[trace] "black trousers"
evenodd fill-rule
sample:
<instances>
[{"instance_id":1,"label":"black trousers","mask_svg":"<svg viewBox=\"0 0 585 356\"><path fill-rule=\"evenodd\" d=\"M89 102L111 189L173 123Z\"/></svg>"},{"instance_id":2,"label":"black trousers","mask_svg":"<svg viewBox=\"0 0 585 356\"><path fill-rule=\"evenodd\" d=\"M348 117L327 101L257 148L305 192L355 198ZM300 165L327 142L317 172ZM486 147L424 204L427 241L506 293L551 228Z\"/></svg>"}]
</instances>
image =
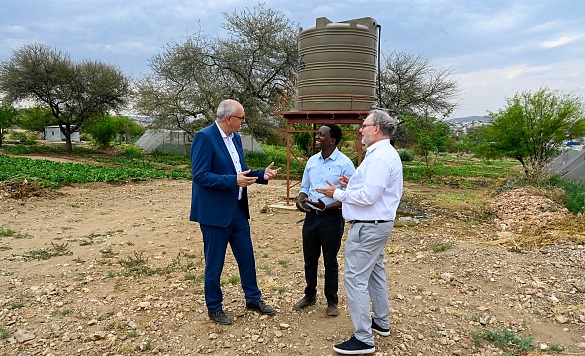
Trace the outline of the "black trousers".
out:
<instances>
[{"instance_id":1,"label":"black trousers","mask_svg":"<svg viewBox=\"0 0 585 356\"><path fill-rule=\"evenodd\" d=\"M338 268L337 255L339 251L344 230L344 220L340 210L336 211L328 212L324 215L318 215L314 212L307 213L305 219L302 231L304 264L306 284L305 293L305 298L309 300L316 300L318 269L319 259L322 251L325 270L324 294L327 300L328 304L338 304Z\"/></svg>"}]
</instances>

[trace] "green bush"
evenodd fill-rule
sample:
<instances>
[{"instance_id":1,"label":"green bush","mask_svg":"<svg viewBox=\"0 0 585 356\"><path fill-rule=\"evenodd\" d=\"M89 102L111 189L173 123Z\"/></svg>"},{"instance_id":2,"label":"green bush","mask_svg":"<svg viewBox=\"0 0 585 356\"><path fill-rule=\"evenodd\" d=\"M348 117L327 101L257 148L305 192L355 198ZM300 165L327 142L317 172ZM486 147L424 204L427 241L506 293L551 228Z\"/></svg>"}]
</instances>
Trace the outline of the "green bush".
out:
<instances>
[{"instance_id":1,"label":"green bush","mask_svg":"<svg viewBox=\"0 0 585 356\"><path fill-rule=\"evenodd\" d=\"M122 149L124 150L124 155L131 158L141 158L143 154L142 153L142 149L138 147L134 146L126 146Z\"/></svg>"},{"instance_id":2,"label":"green bush","mask_svg":"<svg viewBox=\"0 0 585 356\"><path fill-rule=\"evenodd\" d=\"M415 153L414 151L409 149L407 149L399 151L399 154L402 162L409 162L413 161L415 157Z\"/></svg>"},{"instance_id":3,"label":"green bush","mask_svg":"<svg viewBox=\"0 0 585 356\"><path fill-rule=\"evenodd\" d=\"M281 168L278 178L281 179L286 179L286 147L267 145L262 145L264 152L246 152L245 156L247 165L252 169L262 169L268 166L272 162L274 162L274 168ZM301 179L304 169L304 164L293 158L291 153L290 174L292 179Z\"/></svg>"},{"instance_id":4,"label":"green bush","mask_svg":"<svg viewBox=\"0 0 585 356\"><path fill-rule=\"evenodd\" d=\"M557 188L564 190L565 196L564 206L572 213L581 213L585 212L585 183L581 181L575 181L564 179L557 175L554 175L549 177L540 183L546 187Z\"/></svg>"},{"instance_id":5,"label":"green bush","mask_svg":"<svg viewBox=\"0 0 585 356\"><path fill-rule=\"evenodd\" d=\"M92 136L98 146L103 147L108 147L115 138L117 134L117 127L110 119L105 119L99 122L98 122L91 127L87 130Z\"/></svg>"}]
</instances>

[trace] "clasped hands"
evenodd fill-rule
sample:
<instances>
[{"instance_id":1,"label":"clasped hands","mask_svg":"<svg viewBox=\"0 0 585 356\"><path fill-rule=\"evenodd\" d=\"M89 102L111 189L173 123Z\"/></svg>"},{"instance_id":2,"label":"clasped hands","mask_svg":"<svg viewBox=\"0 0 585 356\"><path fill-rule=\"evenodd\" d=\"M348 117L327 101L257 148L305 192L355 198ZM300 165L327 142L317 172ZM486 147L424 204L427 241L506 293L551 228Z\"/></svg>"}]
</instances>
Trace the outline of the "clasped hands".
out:
<instances>
[{"instance_id":1,"label":"clasped hands","mask_svg":"<svg viewBox=\"0 0 585 356\"><path fill-rule=\"evenodd\" d=\"M246 187L256 182L257 177L248 177L247 175L252 170L248 169L237 174L237 185L241 187ZM273 169L274 161L265 168L264 173L264 179L269 180L273 179L277 175L281 168Z\"/></svg>"}]
</instances>

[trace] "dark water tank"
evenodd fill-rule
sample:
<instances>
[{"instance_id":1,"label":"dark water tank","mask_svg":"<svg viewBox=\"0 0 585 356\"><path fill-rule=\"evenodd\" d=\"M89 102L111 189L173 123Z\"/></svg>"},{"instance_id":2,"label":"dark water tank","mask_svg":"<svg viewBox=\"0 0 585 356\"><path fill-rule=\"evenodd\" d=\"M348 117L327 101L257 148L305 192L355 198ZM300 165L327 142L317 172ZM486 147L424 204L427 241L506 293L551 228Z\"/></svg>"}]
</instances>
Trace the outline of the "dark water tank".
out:
<instances>
[{"instance_id":1,"label":"dark water tank","mask_svg":"<svg viewBox=\"0 0 585 356\"><path fill-rule=\"evenodd\" d=\"M334 23L324 17L316 19L316 27L308 28L300 33L298 45L299 51L298 91L297 110L304 111L327 111L350 110L355 111L370 110L376 101L375 94L377 43L377 22L372 18L363 18Z\"/></svg>"}]
</instances>

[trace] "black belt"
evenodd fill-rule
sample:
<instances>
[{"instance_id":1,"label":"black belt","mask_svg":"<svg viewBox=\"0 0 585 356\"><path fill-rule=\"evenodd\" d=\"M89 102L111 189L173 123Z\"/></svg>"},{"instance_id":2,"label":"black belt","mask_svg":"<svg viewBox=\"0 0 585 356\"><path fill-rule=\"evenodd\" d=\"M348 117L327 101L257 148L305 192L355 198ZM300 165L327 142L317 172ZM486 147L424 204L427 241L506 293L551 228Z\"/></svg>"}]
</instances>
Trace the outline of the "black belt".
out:
<instances>
[{"instance_id":1,"label":"black belt","mask_svg":"<svg viewBox=\"0 0 585 356\"><path fill-rule=\"evenodd\" d=\"M352 220L348 221L352 224L359 223L372 223L374 224L391 222L394 220Z\"/></svg>"},{"instance_id":2,"label":"black belt","mask_svg":"<svg viewBox=\"0 0 585 356\"><path fill-rule=\"evenodd\" d=\"M341 209L324 210L320 211L320 210L311 209L308 213L312 213L318 216L325 216L333 214L341 214Z\"/></svg>"}]
</instances>

